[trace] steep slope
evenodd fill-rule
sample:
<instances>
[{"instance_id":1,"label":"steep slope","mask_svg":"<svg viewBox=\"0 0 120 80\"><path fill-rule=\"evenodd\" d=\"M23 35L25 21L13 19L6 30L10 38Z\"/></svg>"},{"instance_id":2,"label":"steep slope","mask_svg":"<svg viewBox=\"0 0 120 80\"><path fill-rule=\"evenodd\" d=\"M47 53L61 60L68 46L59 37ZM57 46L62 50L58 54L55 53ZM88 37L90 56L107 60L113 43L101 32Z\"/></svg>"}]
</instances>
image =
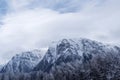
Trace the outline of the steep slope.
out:
<instances>
[{"instance_id":1,"label":"steep slope","mask_svg":"<svg viewBox=\"0 0 120 80\"><path fill-rule=\"evenodd\" d=\"M84 39L80 38L82 39L64 39L57 42L55 42L51 45L46 54L42 60L41 59L40 63L33 69L37 71L40 70L47 72L54 66L58 65L62 63L73 62L77 60L78 60L82 63L84 63L88 62L94 57L98 54L104 56L108 53L114 53L116 54L120 52L120 48L116 46L105 45L99 42L90 40L88 39Z\"/></svg>"},{"instance_id":2,"label":"steep slope","mask_svg":"<svg viewBox=\"0 0 120 80\"><path fill-rule=\"evenodd\" d=\"M20 54L18 54L15 56L2 68L1 73L8 73L6 72L10 73L8 72L13 73L17 73L28 72L32 70L38 63L42 58L44 56L40 55L42 54L40 50L34 50L32 51L24 52Z\"/></svg>"},{"instance_id":3,"label":"steep slope","mask_svg":"<svg viewBox=\"0 0 120 80\"><path fill-rule=\"evenodd\" d=\"M0 72L3 67L3 65L0 65Z\"/></svg>"}]
</instances>

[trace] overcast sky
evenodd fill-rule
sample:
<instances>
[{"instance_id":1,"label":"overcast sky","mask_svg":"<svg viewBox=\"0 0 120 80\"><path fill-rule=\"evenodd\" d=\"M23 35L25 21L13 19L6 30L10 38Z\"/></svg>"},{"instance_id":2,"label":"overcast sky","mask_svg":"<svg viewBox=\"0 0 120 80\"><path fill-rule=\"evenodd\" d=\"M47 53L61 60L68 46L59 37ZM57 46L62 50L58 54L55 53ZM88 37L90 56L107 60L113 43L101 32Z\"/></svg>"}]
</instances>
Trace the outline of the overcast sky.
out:
<instances>
[{"instance_id":1,"label":"overcast sky","mask_svg":"<svg viewBox=\"0 0 120 80\"><path fill-rule=\"evenodd\" d=\"M81 38L79 37L87 38L100 41L103 42L109 43L120 44L120 0L0 0L0 24L2 24L0 28L0 64L2 64L6 62L14 55L19 52L29 50L48 47L51 42L54 41L64 38Z\"/></svg>"}]
</instances>

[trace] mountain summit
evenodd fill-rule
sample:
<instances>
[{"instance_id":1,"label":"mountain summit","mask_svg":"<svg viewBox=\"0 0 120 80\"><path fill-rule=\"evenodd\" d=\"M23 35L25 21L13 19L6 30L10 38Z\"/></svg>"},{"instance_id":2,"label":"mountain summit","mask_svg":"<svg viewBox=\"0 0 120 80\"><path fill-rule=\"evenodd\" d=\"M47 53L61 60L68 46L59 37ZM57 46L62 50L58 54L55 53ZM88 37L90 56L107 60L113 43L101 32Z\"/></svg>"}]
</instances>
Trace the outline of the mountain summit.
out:
<instances>
[{"instance_id":1,"label":"mountain summit","mask_svg":"<svg viewBox=\"0 0 120 80\"><path fill-rule=\"evenodd\" d=\"M42 58L42 55L40 54L42 54L40 50L34 50L32 51L24 52L20 54L18 54L11 59L1 70L2 73L8 73L6 72L10 73L8 72L16 73L20 73L29 72L39 63Z\"/></svg>"},{"instance_id":2,"label":"mountain summit","mask_svg":"<svg viewBox=\"0 0 120 80\"><path fill-rule=\"evenodd\" d=\"M119 53L120 48L116 47L117 46L112 46L105 44L103 44L99 42L87 39L79 38L81 39L63 39L57 42L54 42L49 48L47 52L44 57L40 62L40 63L33 69L37 71L40 70L45 71L45 72L50 70L53 66L60 65L62 63L74 62L74 61L78 60L82 63L85 63L89 61L98 54L103 56L109 53Z\"/></svg>"}]
</instances>

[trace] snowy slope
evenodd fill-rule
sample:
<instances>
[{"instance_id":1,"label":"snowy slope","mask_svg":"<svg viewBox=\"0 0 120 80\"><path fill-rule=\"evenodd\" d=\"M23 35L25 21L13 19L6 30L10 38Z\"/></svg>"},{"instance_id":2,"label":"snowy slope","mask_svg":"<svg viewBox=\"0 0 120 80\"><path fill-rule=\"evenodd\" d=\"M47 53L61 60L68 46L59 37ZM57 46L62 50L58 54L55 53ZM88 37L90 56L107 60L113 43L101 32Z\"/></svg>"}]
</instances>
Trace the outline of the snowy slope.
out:
<instances>
[{"instance_id":1,"label":"snowy slope","mask_svg":"<svg viewBox=\"0 0 120 80\"><path fill-rule=\"evenodd\" d=\"M81 61L82 63L86 62L90 60L98 54L101 54L103 56L109 53L119 53L120 49L120 48L116 46L106 45L108 44L103 44L99 42L87 39L79 38L81 39L64 39L57 42L54 42L49 48L46 54L39 64L34 68L34 70L38 71L36 70L48 71L50 70L52 66L58 65L62 63L65 63L77 60Z\"/></svg>"},{"instance_id":2,"label":"snowy slope","mask_svg":"<svg viewBox=\"0 0 120 80\"><path fill-rule=\"evenodd\" d=\"M3 67L3 65L0 65L0 71Z\"/></svg>"},{"instance_id":3,"label":"snowy slope","mask_svg":"<svg viewBox=\"0 0 120 80\"><path fill-rule=\"evenodd\" d=\"M38 63L42 58L44 56L40 54L44 54L39 50L34 50L32 51L24 52L20 54L18 54L11 59L2 69L1 71L2 73L5 72L11 72L15 73L24 72L28 72L32 70Z\"/></svg>"},{"instance_id":4,"label":"snowy slope","mask_svg":"<svg viewBox=\"0 0 120 80\"><path fill-rule=\"evenodd\" d=\"M46 52L45 51L37 50L30 51L21 53L22 54L18 54L11 59L2 69L1 71L2 73L7 72L11 72L15 73L24 72L22 73L26 72L37 71L41 70L47 72L53 67L62 63L67 63L76 61L76 60L80 62L80 63L84 63L88 62L93 58L97 56L98 54L104 57L105 55L110 53L114 54L118 54L120 52L120 48L116 46L112 46L107 44L105 44L95 41L87 39L82 38L78 39L63 39L59 41L52 43L49 48L45 55L40 55Z\"/></svg>"}]
</instances>

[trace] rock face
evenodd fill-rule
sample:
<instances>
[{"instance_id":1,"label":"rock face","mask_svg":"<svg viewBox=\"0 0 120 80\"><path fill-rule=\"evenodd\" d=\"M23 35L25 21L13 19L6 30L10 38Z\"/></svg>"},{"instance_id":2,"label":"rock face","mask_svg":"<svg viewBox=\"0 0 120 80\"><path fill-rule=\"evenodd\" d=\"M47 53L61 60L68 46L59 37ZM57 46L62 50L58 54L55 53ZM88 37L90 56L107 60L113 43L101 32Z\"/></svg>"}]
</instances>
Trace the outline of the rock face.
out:
<instances>
[{"instance_id":1,"label":"rock face","mask_svg":"<svg viewBox=\"0 0 120 80\"><path fill-rule=\"evenodd\" d=\"M22 73L29 72L39 63L42 58L41 51L39 50L34 50L32 51L24 52L20 54L18 54L11 59L1 70L1 73Z\"/></svg>"},{"instance_id":2,"label":"rock face","mask_svg":"<svg viewBox=\"0 0 120 80\"><path fill-rule=\"evenodd\" d=\"M87 39L64 39L57 42L54 42L49 48L47 52L44 57L34 69L36 71L40 70L42 71L49 72L49 71L53 66L58 65L62 63L66 63L71 62L78 60L82 63L85 63L89 61L98 54L103 56L107 54L108 53L119 53L120 49L120 48L116 46L112 46L105 44L99 43L101 42L94 41Z\"/></svg>"},{"instance_id":3,"label":"rock face","mask_svg":"<svg viewBox=\"0 0 120 80\"><path fill-rule=\"evenodd\" d=\"M3 65L0 65L0 72L3 67Z\"/></svg>"}]
</instances>

